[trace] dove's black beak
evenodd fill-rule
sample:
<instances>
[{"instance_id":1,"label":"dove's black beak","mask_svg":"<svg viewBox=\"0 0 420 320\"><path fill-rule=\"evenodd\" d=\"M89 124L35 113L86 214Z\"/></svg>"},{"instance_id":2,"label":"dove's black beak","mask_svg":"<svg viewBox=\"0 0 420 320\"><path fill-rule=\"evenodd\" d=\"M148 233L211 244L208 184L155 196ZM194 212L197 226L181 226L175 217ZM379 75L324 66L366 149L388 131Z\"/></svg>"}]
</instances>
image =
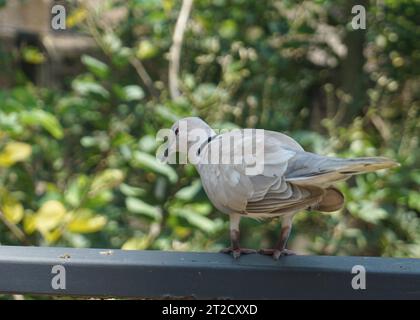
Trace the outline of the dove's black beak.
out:
<instances>
[{"instance_id":1,"label":"dove's black beak","mask_svg":"<svg viewBox=\"0 0 420 320\"><path fill-rule=\"evenodd\" d=\"M167 148L166 150L165 148L164 155L166 157L168 157L168 153L169 153Z\"/></svg>"}]
</instances>

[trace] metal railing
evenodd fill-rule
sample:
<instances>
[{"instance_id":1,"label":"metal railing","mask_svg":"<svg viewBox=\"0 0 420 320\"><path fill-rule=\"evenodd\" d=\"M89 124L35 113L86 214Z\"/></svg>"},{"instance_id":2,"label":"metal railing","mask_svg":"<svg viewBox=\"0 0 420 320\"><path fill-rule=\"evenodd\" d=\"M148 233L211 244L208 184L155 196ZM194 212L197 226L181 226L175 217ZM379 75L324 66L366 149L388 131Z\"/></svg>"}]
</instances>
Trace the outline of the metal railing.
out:
<instances>
[{"instance_id":1,"label":"metal railing","mask_svg":"<svg viewBox=\"0 0 420 320\"><path fill-rule=\"evenodd\" d=\"M369 257L295 256L285 257L276 262L269 257L256 254L243 256L238 260L234 260L228 255L216 253L170 252L154 251L133 251L90 249L27 247L0 246L0 293L63 295L70 296L88 296L154 298L190 298L207 299L211 298L224 299L330 299L398 298L420 299L420 259L375 258Z\"/></svg>"}]
</instances>

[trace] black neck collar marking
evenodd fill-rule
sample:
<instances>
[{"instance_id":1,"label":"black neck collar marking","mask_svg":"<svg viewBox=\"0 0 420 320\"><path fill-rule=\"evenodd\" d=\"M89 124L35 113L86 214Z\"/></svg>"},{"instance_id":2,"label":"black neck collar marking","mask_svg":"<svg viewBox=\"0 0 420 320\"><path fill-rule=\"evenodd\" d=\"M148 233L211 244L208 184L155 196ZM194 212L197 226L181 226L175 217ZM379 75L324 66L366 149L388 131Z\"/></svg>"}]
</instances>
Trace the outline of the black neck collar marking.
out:
<instances>
[{"instance_id":1,"label":"black neck collar marking","mask_svg":"<svg viewBox=\"0 0 420 320\"><path fill-rule=\"evenodd\" d=\"M197 155L200 155L202 149L215 138L218 136L216 135L212 136L211 136L207 138L208 139L204 141L200 146L197 151Z\"/></svg>"}]
</instances>

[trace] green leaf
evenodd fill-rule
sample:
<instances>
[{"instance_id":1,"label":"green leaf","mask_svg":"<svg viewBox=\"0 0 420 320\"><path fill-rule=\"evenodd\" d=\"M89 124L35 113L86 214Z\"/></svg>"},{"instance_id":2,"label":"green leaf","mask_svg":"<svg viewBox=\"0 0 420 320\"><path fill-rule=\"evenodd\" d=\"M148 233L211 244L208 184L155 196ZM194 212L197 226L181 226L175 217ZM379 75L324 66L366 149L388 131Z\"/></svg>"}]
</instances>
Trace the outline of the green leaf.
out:
<instances>
[{"instance_id":1,"label":"green leaf","mask_svg":"<svg viewBox=\"0 0 420 320\"><path fill-rule=\"evenodd\" d=\"M408 195L408 205L409 207L418 211L420 211L420 193L417 191L410 191Z\"/></svg>"},{"instance_id":2,"label":"green leaf","mask_svg":"<svg viewBox=\"0 0 420 320\"><path fill-rule=\"evenodd\" d=\"M34 110L22 112L20 115L20 119L24 124L29 125L40 125L54 137L54 138L59 139L63 138L63 130L60 123L54 115L45 111L38 109L34 109Z\"/></svg>"},{"instance_id":3,"label":"green leaf","mask_svg":"<svg viewBox=\"0 0 420 320\"><path fill-rule=\"evenodd\" d=\"M97 83L89 81L77 79L73 81L72 86L75 91L80 94L84 96L91 94L97 95L105 99L109 98L110 95L108 91L101 85Z\"/></svg>"},{"instance_id":4,"label":"green leaf","mask_svg":"<svg viewBox=\"0 0 420 320\"><path fill-rule=\"evenodd\" d=\"M171 213L177 216L185 219L192 225L198 228L207 233L213 233L219 230L223 226L220 220L215 221L208 218L204 216L199 214L190 208L172 208Z\"/></svg>"},{"instance_id":5,"label":"green leaf","mask_svg":"<svg viewBox=\"0 0 420 320\"><path fill-rule=\"evenodd\" d=\"M66 201L70 206L75 207L81 206L80 205L83 197L88 191L89 184L89 180L86 176L82 175L72 181L69 185L66 191L64 196Z\"/></svg>"},{"instance_id":6,"label":"green leaf","mask_svg":"<svg viewBox=\"0 0 420 320\"><path fill-rule=\"evenodd\" d=\"M157 207L151 205L139 199L131 197L127 197L129 198L126 198L126 206L128 210L129 211L133 213L140 214L147 216L154 219L155 220L161 220L162 216L161 210Z\"/></svg>"},{"instance_id":7,"label":"green leaf","mask_svg":"<svg viewBox=\"0 0 420 320\"><path fill-rule=\"evenodd\" d=\"M138 143L140 150L149 153L153 152L157 147L158 145L155 137L151 135L145 135L140 139Z\"/></svg>"},{"instance_id":8,"label":"green leaf","mask_svg":"<svg viewBox=\"0 0 420 320\"><path fill-rule=\"evenodd\" d=\"M166 164L159 161L153 156L143 152L137 151L132 155L134 156L133 163L134 166L139 167L153 171L167 177L171 183L175 183L178 179L177 174L173 168Z\"/></svg>"},{"instance_id":9,"label":"green leaf","mask_svg":"<svg viewBox=\"0 0 420 320\"><path fill-rule=\"evenodd\" d=\"M191 201L197 194L201 189L201 181L198 179L194 180L191 185L183 188L178 191L175 195L175 197L181 200L187 201Z\"/></svg>"},{"instance_id":10,"label":"green leaf","mask_svg":"<svg viewBox=\"0 0 420 320\"><path fill-rule=\"evenodd\" d=\"M81 58L82 63L88 68L88 70L100 78L103 79L107 77L109 73L109 68L106 64L99 60L91 56L84 54Z\"/></svg>"},{"instance_id":11,"label":"green leaf","mask_svg":"<svg viewBox=\"0 0 420 320\"><path fill-rule=\"evenodd\" d=\"M112 59L112 63L117 66L120 67L124 66L128 64L131 56L132 56L132 52L131 48L125 47L123 47L113 54Z\"/></svg>"},{"instance_id":12,"label":"green leaf","mask_svg":"<svg viewBox=\"0 0 420 320\"><path fill-rule=\"evenodd\" d=\"M146 190L142 188L136 187L131 186L127 184L121 184L120 187L120 191L125 195L129 197L134 197L143 196L146 194Z\"/></svg>"},{"instance_id":13,"label":"green leaf","mask_svg":"<svg viewBox=\"0 0 420 320\"><path fill-rule=\"evenodd\" d=\"M103 39L102 39L106 47L106 49L114 53L115 53L120 50L122 46L122 42L115 34L111 32L112 33L106 33L103 37Z\"/></svg>"},{"instance_id":14,"label":"green leaf","mask_svg":"<svg viewBox=\"0 0 420 320\"><path fill-rule=\"evenodd\" d=\"M136 85L127 85L129 86L125 86L123 89L125 100L130 101L140 100L144 98L145 95L143 89L140 87Z\"/></svg>"},{"instance_id":15,"label":"green leaf","mask_svg":"<svg viewBox=\"0 0 420 320\"><path fill-rule=\"evenodd\" d=\"M230 19L222 22L222 23L219 30L219 34L224 38L232 38L236 35L237 31L237 25L235 21Z\"/></svg>"},{"instance_id":16,"label":"green leaf","mask_svg":"<svg viewBox=\"0 0 420 320\"><path fill-rule=\"evenodd\" d=\"M154 109L157 115L161 116L164 119L173 122L179 120L179 116L176 114L169 108L163 105L156 105Z\"/></svg>"},{"instance_id":17,"label":"green leaf","mask_svg":"<svg viewBox=\"0 0 420 320\"><path fill-rule=\"evenodd\" d=\"M376 224L381 220L385 219L388 215L388 213L385 209L378 207L373 203L369 201L363 200L358 203L354 202L348 202L348 208L352 215L357 217L369 223Z\"/></svg>"},{"instance_id":18,"label":"green leaf","mask_svg":"<svg viewBox=\"0 0 420 320\"><path fill-rule=\"evenodd\" d=\"M190 208L197 213L201 215L207 215L211 213L213 209L213 207L207 202L203 202L201 203L192 203L187 205L187 206L185 207Z\"/></svg>"},{"instance_id":19,"label":"green leaf","mask_svg":"<svg viewBox=\"0 0 420 320\"><path fill-rule=\"evenodd\" d=\"M92 194L89 194L89 198L87 198L85 203L84 206L92 209L97 208L99 209L109 204L113 199L114 195L112 191L110 190L105 190L101 192L92 196Z\"/></svg>"}]
</instances>

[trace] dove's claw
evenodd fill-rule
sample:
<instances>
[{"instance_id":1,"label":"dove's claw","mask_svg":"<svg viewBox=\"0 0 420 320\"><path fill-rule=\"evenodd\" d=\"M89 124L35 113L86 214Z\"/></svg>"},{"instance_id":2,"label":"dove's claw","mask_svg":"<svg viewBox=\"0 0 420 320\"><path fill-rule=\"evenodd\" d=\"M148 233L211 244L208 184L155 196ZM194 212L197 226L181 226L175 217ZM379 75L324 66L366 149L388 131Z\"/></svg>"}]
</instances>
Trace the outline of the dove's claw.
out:
<instances>
[{"instance_id":1,"label":"dove's claw","mask_svg":"<svg viewBox=\"0 0 420 320\"><path fill-rule=\"evenodd\" d=\"M278 260L281 256L285 256L296 255L296 253L291 250L285 249L281 250L277 249L260 249L258 253L266 255L270 255L274 258L272 259Z\"/></svg>"},{"instance_id":2,"label":"dove's claw","mask_svg":"<svg viewBox=\"0 0 420 320\"><path fill-rule=\"evenodd\" d=\"M233 254L232 255L234 259L238 259L241 255L242 254L253 254L257 253L257 251L253 249L245 248L236 248L234 249L230 247L228 248L223 249L219 252L229 254Z\"/></svg>"},{"instance_id":3,"label":"dove's claw","mask_svg":"<svg viewBox=\"0 0 420 320\"><path fill-rule=\"evenodd\" d=\"M273 259L277 260L282 256L287 256L296 255L296 253L292 251L287 249L282 249L284 250L275 250L273 253Z\"/></svg>"}]
</instances>

